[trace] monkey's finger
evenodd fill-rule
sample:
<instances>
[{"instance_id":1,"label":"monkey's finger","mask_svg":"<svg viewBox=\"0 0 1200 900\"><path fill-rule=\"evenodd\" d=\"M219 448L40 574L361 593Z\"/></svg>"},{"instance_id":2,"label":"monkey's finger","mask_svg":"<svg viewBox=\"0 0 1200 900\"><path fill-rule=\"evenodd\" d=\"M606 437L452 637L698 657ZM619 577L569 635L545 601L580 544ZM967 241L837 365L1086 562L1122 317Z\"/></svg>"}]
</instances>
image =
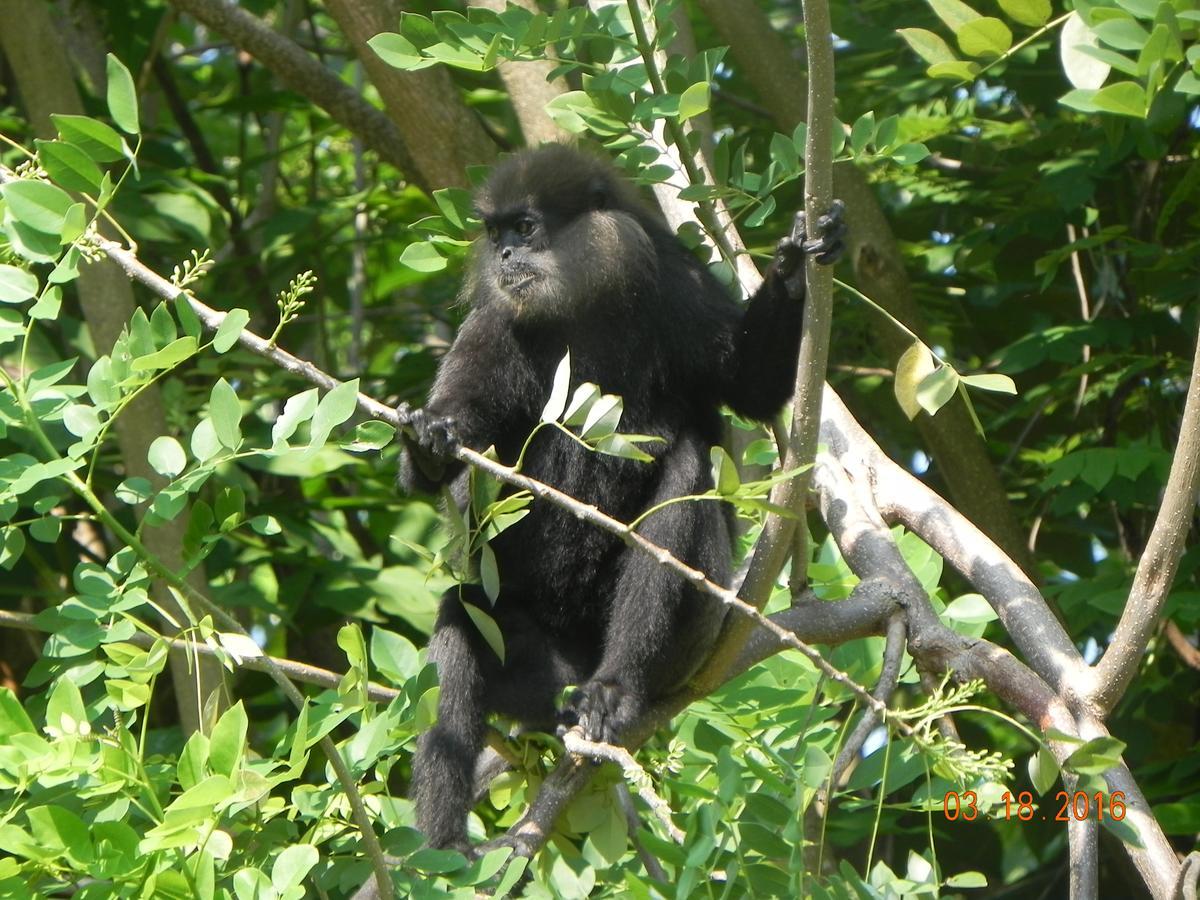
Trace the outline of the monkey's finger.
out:
<instances>
[{"instance_id":1,"label":"monkey's finger","mask_svg":"<svg viewBox=\"0 0 1200 900\"><path fill-rule=\"evenodd\" d=\"M807 236L806 217L804 211L797 211L794 216L792 228L789 237L790 241L794 244L799 245L803 243Z\"/></svg>"}]
</instances>

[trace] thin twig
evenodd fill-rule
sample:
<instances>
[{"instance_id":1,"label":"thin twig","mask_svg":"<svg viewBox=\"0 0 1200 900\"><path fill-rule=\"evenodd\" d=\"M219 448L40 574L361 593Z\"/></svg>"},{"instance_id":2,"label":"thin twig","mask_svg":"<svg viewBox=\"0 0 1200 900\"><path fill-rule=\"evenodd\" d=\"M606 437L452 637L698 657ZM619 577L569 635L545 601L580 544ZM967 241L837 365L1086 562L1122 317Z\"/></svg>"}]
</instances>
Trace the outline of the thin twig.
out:
<instances>
[{"instance_id":1,"label":"thin twig","mask_svg":"<svg viewBox=\"0 0 1200 900\"><path fill-rule=\"evenodd\" d=\"M631 784L638 794L651 810L675 843L682 845L687 835L672 822L670 805L654 792L649 776L628 750L622 747L586 740L577 728L572 728L563 736L564 748L570 753L593 760L613 762L620 766L627 783Z\"/></svg>"}]
</instances>

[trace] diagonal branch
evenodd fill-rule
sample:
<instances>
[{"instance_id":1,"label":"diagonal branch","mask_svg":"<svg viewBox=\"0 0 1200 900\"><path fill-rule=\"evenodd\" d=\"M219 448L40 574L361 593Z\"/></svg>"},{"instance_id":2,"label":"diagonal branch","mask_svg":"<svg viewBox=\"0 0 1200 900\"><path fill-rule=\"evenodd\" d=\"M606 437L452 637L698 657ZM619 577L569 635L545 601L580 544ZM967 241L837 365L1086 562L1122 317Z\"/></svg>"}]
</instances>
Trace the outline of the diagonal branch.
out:
<instances>
[{"instance_id":1,"label":"diagonal branch","mask_svg":"<svg viewBox=\"0 0 1200 900\"><path fill-rule=\"evenodd\" d=\"M1200 487L1200 343L1198 339L1189 382L1179 436L1159 511L1136 571L1131 589L1113 639L1097 667L1098 677L1093 697L1103 710L1110 711L1124 693L1137 671L1142 657L1159 622L1189 533Z\"/></svg>"},{"instance_id":2,"label":"diagonal branch","mask_svg":"<svg viewBox=\"0 0 1200 900\"><path fill-rule=\"evenodd\" d=\"M389 118L366 102L359 93L292 41L240 6L225 0L171 0L173 5L228 39L269 68L282 83L320 108L335 121L363 139L364 143L406 174L419 172L408 150L405 136Z\"/></svg>"}]
</instances>

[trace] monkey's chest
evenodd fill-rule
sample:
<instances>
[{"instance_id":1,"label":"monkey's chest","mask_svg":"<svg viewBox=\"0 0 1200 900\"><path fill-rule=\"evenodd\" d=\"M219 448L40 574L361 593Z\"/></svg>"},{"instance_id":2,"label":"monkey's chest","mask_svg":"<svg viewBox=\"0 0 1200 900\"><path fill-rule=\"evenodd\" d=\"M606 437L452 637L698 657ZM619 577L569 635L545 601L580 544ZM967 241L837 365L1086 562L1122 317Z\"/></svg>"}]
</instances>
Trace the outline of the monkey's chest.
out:
<instances>
[{"instance_id":1,"label":"monkey's chest","mask_svg":"<svg viewBox=\"0 0 1200 900\"><path fill-rule=\"evenodd\" d=\"M501 580L501 602L519 603L549 627L562 629L604 624L624 545L618 538L558 506L535 500L528 515L492 541ZM542 433L530 448L523 471L531 477L557 488L587 506L593 506L624 523L632 520L649 506L660 464L633 461L590 451L563 435Z\"/></svg>"}]
</instances>

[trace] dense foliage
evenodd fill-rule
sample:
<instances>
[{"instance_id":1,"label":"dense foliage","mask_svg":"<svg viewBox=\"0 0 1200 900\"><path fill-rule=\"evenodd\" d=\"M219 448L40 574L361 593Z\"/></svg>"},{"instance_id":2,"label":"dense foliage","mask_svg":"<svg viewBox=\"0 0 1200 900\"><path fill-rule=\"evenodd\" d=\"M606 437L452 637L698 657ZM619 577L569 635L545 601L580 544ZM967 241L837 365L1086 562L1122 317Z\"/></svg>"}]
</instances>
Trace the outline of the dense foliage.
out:
<instances>
[{"instance_id":1,"label":"dense foliage","mask_svg":"<svg viewBox=\"0 0 1200 900\"><path fill-rule=\"evenodd\" d=\"M396 492L393 430L356 412L355 394L418 405L462 309L453 302L473 226L466 182L444 188L398 168L219 34L163 3L80 3L87 29L36 2L37 14L89 46L76 73L84 107L46 109L12 49L26 22L10 17L0 77L0 567L0 896L348 897L372 872L353 805L318 741L331 737L361 794L402 896L525 890L529 896L900 896L1006 886L1013 896L1065 895L1066 836L1040 723L1015 719L991 693L925 680L907 657L893 698L909 733L879 728L846 783L827 796L834 760L859 712L855 696L796 653L774 655L695 704L637 753L684 838L680 845L642 805L629 817L611 765L568 807L547 847L527 864L502 846L476 859L422 848L405 795L413 745L436 708L436 674L422 659L438 596L458 577L479 577L457 551L487 535ZM908 3L834 3L840 160L866 173L900 245L925 341L900 362L878 335L897 331L889 315L845 289L837 293L830 381L886 451L944 494L951 488L912 423L965 389L1041 586L1089 660L1109 642L1158 509L1179 431L1200 309L1200 13L1192 0L1008 1L975 10L955 0ZM690 127L710 158L714 183L686 186L685 201L726 201L748 246L763 260L802 203L803 127L784 130L697 4L658 4L663 80L654 87L625 6L545 4L548 15L413 2L372 49L398 70L451 72L454 89L502 150L523 142L497 63L551 56L564 89L547 110L559 127L598 144L646 188L678 175L646 136ZM1108 724L1117 739L1086 744L1069 770L1096 777L1122 752L1177 851L1195 850L1200 808L1195 634L1200 630L1200 550L1189 542L1166 609L1177 644L1159 636ZM1007 641L986 601L917 536L895 529L902 553L946 623L962 634ZM471 826L480 840L514 824L563 749L552 736L527 735L504 742L519 766L494 778ZM117 302L89 280L111 239L133 248L142 265L227 316L215 331L190 302L138 285L138 306L103 343L100 308ZM318 4L244 3L343 80L362 85L351 41ZM714 459L718 490L744 515L743 554L770 508L760 478L777 457L766 432L749 434ZM841 600L858 581L817 519L809 580L822 599ZM255 661L260 650L332 673L298 710ZM1101 885L1115 897L1138 890L1117 849L1138 836L1111 818L1117 800L1086 779L1107 803ZM170 669L166 632L197 641L228 670L226 702L180 687L212 676L192 655ZM324 392L238 343L247 328L344 382ZM881 674L882 636L828 648L827 660L868 688ZM792 48L802 47L798 3L758 4ZM496 507L496 486L480 476L477 496L496 528L519 522L520 504ZM969 755L931 735L950 708ZM979 797L979 816L951 818L948 792ZM683 54L671 41L684 24L701 50ZM67 40L39 51L66 60ZM788 604L782 584L767 611Z\"/></svg>"}]
</instances>

